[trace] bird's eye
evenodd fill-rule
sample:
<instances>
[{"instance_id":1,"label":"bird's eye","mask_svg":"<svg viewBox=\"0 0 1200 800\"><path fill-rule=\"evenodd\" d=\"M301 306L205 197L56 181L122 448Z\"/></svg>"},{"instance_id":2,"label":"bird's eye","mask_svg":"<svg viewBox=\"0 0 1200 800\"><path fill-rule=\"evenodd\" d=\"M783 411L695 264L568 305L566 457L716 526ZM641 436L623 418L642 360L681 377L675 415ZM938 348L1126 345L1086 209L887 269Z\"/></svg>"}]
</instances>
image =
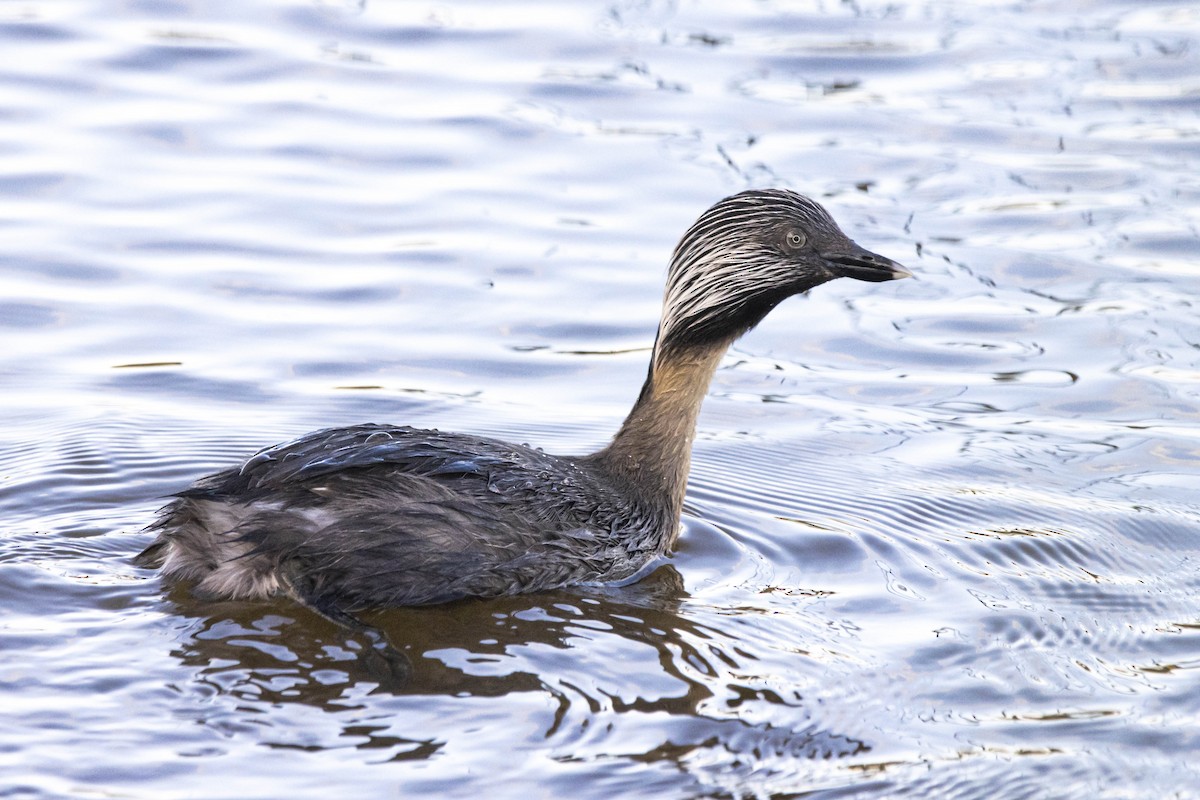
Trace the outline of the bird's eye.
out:
<instances>
[{"instance_id":1,"label":"bird's eye","mask_svg":"<svg viewBox=\"0 0 1200 800\"><path fill-rule=\"evenodd\" d=\"M797 249L803 246L806 242L806 238L803 233L796 231L792 231L787 234L786 241L790 248Z\"/></svg>"}]
</instances>

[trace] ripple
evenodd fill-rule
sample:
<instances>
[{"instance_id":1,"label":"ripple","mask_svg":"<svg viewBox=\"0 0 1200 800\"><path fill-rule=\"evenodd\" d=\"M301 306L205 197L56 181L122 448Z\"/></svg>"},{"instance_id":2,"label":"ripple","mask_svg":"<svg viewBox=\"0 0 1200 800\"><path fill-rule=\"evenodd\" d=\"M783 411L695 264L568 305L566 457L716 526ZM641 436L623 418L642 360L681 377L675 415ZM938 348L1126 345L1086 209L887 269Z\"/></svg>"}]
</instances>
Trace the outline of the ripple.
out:
<instances>
[{"instance_id":1,"label":"ripple","mask_svg":"<svg viewBox=\"0 0 1200 800\"><path fill-rule=\"evenodd\" d=\"M195 794L198 773L223 775L204 791L230 797L317 797L335 771L345 793L430 795L996 797L1190 796L1196 784L1200 680L1195 342L1196 89L1195 4L1108 0L1098 15L1061 4L831 3L783 8L771 3L459 4L443 7L334 0L313 4L1 4L0 141L4 421L0 437L3 758L8 783L34 796ZM679 550L639 583L370 615L413 663L408 685L380 668L363 641L292 603L203 603L128 564L161 497L268 444L320 427L378 420L477 432L577 453L603 446L637 394L658 314L664 268L677 236L704 205L747 185L790 186L823 200L849 235L912 266L915 280L877 286L838 280L780 306L725 361L702 413Z\"/></svg>"}]
</instances>

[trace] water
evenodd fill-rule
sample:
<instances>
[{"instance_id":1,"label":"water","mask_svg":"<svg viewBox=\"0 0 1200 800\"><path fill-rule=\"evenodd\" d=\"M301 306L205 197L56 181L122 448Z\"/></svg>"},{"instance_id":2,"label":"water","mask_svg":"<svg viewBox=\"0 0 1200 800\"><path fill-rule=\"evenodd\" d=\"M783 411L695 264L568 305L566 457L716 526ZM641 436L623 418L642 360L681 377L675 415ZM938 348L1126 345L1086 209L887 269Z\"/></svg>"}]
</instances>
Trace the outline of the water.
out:
<instances>
[{"instance_id":1,"label":"water","mask_svg":"<svg viewBox=\"0 0 1200 800\"><path fill-rule=\"evenodd\" d=\"M1200 322L1200 9L1185 1L908 2L208 3L11 0L0 6L0 406L6 422L0 438L0 796L17 798L370 796L525 797L1151 798L1200 797ZM353 637L291 604L201 603L129 565L163 496L264 446L325 425L386 421L504 436L569 453L601 446L622 418L644 376L669 248L708 203L748 185L786 185L820 198L858 242L910 265L918 279L876 286L841 280L785 304L725 359L701 418L683 540L671 562L630 588L562 592L372 615L414 662L408 687L381 689Z\"/></svg>"}]
</instances>

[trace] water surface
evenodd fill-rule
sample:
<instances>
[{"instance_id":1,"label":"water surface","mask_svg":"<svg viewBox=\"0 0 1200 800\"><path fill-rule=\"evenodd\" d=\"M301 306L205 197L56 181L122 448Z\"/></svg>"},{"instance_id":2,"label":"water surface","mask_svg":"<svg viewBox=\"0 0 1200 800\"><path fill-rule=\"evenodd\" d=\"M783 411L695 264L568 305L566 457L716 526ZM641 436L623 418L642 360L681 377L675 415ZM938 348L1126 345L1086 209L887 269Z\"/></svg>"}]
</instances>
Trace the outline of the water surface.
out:
<instances>
[{"instance_id":1,"label":"water surface","mask_svg":"<svg viewBox=\"0 0 1200 800\"><path fill-rule=\"evenodd\" d=\"M1200 784L1200 297L1200 9L1185 1L992 2L323 2L205 3L18 0L0 5L0 484L0 797L439 797L1197 797ZM670 247L709 203L747 186L788 186L820 199L858 242L909 265L917 279L878 285L839 281L784 304L725 359L702 413L681 547L669 563L634 587L574 590L372 615L413 662L408 685L382 685L356 638L290 603L201 603L129 564L163 496L262 447L325 425L383 421L504 436L565 453L600 447L623 418L645 373Z\"/></svg>"}]
</instances>

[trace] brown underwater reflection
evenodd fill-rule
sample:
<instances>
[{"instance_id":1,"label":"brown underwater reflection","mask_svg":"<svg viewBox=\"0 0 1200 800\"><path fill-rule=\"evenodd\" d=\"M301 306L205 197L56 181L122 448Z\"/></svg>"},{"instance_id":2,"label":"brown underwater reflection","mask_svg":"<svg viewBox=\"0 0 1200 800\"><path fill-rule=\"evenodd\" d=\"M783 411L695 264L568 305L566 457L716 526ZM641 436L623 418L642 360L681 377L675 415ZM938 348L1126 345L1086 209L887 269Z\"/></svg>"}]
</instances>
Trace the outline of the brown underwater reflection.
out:
<instances>
[{"instance_id":1,"label":"brown underwater reflection","mask_svg":"<svg viewBox=\"0 0 1200 800\"><path fill-rule=\"evenodd\" d=\"M679 611L689 599L678 571L664 565L633 587L583 589L381 612L364 618L388 636L405 664L402 670L373 653L367 640L289 603L267 609L236 603L197 602L184 591L172 592L172 613L193 621L173 654L194 671L194 683L237 705L239 713L298 703L330 714L340 728L334 746L374 751L372 759L401 761L439 757L450 744L422 727L431 716L443 726L457 722L484 735L479 747L495 747L498 761L508 760L504 729L483 733L476 709L481 699L507 697L515 704L539 709L523 722L551 748L571 752L583 747L590 759L617 759L686 771L689 760L773 756L801 759L864 758L872 749L868 742L822 727L799 692L757 684L752 674L756 657L721 629L703 626ZM738 709L756 703L777 706L804 723L795 729L739 719ZM636 729L639 748L631 752L625 732ZM284 748L298 745L266 736L263 743ZM378 701L395 711L382 717L375 706Z\"/></svg>"},{"instance_id":2,"label":"brown underwater reflection","mask_svg":"<svg viewBox=\"0 0 1200 800\"><path fill-rule=\"evenodd\" d=\"M0 672L0 796L34 800L99 796L224 799L361 797L536 798L1055 798L1196 797L1200 779L1200 406L1198 287L1200 8L1191 0L753 2L484 2L95 3L28 0L0 6ZM786 187L820 200L854 241L911 269L915 279L882 284L834 281L783 303L722 360L702 409L677 552L643 583L369 614L404 658L395 658L292 603L201 603L130 563L158 506L195 479L313 429L373 422L461 431L574 454L601 448L626 415L645 376L671 250L684 228L715 200L745 188Z\"/></svg>"}]
</instances>

